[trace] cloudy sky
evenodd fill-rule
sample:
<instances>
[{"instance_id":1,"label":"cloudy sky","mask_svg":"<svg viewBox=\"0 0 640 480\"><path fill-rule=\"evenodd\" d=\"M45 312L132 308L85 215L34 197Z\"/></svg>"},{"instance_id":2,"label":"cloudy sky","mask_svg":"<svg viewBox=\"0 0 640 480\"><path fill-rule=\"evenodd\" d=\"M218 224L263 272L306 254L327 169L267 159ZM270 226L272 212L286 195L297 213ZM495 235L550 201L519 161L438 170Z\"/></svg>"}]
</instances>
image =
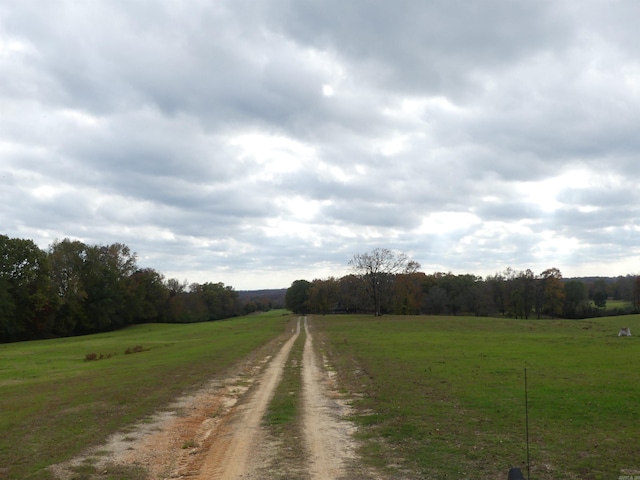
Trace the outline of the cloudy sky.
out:
<instances>
[{"instance_id":1,"label":"cloudy sky","mask_svg":"<svg viewBox=\"0 0 640 480\"><path fill-rule=\"evenodd\" d=\"M92 244L125 243L139 255L138 265L190 282L220 281L239 289L288 287L293 280L345 275L351 256L379 247L403 251L422 264L422 270L487 275L510 267L538 272L554 266L566 276L640 273L640 3L635 0L542 0L531 2L507 0L374 0L345 2L341 0L97 0L87 1L0 0L0 234L35 240L43 248L66 237Z\"/></svg>"}]
</instances>

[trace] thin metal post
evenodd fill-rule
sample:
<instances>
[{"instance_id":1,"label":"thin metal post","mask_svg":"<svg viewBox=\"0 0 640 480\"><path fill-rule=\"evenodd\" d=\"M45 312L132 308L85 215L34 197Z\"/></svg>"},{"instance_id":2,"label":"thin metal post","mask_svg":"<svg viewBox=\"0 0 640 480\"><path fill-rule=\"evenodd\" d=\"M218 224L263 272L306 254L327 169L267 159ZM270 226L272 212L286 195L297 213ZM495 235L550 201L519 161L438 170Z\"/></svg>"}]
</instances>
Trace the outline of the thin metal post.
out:
<instances>
[{"instance_id":1,"label":"thin metal post","mask_svg":"<svg viewBox=\"0 0 640 480\"><path fill-rule=\"evenodd\" d=\"M530 463L529 440L529 427L528 404L528 395L527 374L527 370L525 367L524 371L525 383L525 406L526 428L526 439L527 461L527 480L530 480Z\"/></svg>"}]
</instances>

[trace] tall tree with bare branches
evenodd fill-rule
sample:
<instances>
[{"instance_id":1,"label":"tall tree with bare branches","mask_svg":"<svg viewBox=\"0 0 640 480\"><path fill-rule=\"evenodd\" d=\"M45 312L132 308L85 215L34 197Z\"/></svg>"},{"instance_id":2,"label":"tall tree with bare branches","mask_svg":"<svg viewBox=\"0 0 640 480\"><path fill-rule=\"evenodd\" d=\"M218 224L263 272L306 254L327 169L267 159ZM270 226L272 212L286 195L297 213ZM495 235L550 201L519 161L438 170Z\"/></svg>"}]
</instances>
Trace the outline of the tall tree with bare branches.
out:
<instances>
[{"instance_id":1,"label":"tall tree with bare branches","mask_svg":"<svg viewBox=\"0 0 640 480\"><path fill-rule=\"evenodd\" d=\"M405 253L397 252L383 248L377 248L372 251L361 254L356 254L349 262L354 274L362 281L362 285L372 303L374 315L380 316L384 297L390 290L395 275L401 273L415 273L420 267L419 263L409 259Z\"/></svg>"}]
</instances>

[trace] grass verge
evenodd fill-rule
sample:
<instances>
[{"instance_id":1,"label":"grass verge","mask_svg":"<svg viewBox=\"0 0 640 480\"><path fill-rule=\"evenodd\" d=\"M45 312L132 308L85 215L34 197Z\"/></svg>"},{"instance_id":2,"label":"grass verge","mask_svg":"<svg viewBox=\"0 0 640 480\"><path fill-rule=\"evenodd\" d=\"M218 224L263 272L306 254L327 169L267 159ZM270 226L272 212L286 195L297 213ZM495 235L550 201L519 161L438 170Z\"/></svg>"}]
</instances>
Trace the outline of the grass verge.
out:
<instances>
[{"instance_id":1,"label":"grass verge","mask_svg":"<svg viewBox=\"0 0 640 480\"><path fill-rule=\"evenodd\" d=\"M88 336L0 345L0 479L45 479L51 477L46 467L73 457L87 447L103 443L108 435L152 413L186 391L193 390L283 332L290 317L283 315L283 310L223 321L184 325L152 324L135 326L120 331ZM84 361L88 352L104 356L102 361ZM142 346L134 356L123 353L133 345Z\"/></svg>"},{"instance_id":2,"label":"grass verge","mask_svg":"<svg viewBox=\"0 0 640 480\"><path fill-rule=\"evenodd\" d=\"M639 430L635 420L639 412L637 399L640 388L640 372L636 366L640 345L638 337L618 338L617 333L621 325L640 331L640 315L580 321L519 320L451 317L414 317L326 316L316 320L316 328L321 329L332 364L336 366L342 386L353 394L364 445L362 452L371 464L388 469L392 475L413 478L461 478L472 479L505 478L510 466L526 467L524 392L524 367L528 371L531 456L531 478L548 480L616 478L627 472L640 472L640 447L636 441Z\"/></svg>"}]
</instances>

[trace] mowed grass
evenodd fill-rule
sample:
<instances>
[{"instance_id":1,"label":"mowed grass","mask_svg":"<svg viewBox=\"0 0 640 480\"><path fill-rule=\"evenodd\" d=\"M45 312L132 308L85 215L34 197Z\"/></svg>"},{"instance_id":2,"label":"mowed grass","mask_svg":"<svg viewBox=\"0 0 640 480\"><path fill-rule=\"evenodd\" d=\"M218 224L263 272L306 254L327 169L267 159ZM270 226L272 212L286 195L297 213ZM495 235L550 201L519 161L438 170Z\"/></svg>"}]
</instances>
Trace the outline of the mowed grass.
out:
<instances>
[{"instance_id":1,"label":"mowed grass","mask_svg":"<svg viewBox=\"0 0 640 480\"><path fill-rule=\"evenodd\" d=\"M366 441L362 452L371 463L390 470L395 478L464 479L506 478L509 467L518 466L526 473L524 369L527 368L530 430L531 479L607 479L630 473L640 475L640 424L637 417L640 412L640 337L618 338L619 328L623 325L640 334L640 315L580 321L520 320L459 317L332 316L315 317L314 323L323 333L324 347L338 371L343 387L357 397L355 422L360 424L360 436Z\"/></svg>"},{"instance_id":2,"label":"mowed grass","mask_svg":"<svg viewBox=\"0 0 640 480\"><path fill-rule=\"evenodd\" d=\"M116 332L80 337L0 345L0 478L17 479L30 478L41 479L50 478L47 466L67 459L89 446L102 443L108 435L152 413L186 391L196 388L283 332L290 317L283 315L283 310L225 321L184 325L152 324L135 326ZM89 353L112 357L94 361L84 361ZM125 355L127 349L135 350L140 345L143 351Z\"/></svg>"}]
</instances>

